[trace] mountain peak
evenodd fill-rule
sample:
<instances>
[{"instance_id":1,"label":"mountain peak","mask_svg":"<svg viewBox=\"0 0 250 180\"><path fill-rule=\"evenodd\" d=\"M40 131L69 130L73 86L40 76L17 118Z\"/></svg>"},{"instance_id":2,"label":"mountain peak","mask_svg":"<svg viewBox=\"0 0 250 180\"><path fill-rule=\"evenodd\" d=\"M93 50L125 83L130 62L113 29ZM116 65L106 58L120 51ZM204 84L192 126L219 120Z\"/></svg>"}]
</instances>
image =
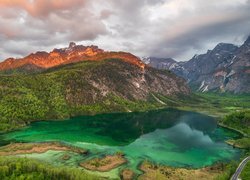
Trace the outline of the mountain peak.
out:
<instances>
[{"instance_id":1,"label":"mountain peak","mask_svg":"<svg viewBox=\"0 0 250 180\"><path fill-rule=\"evenodd\" d=\"M244 45L249 45L250 47L250 34L244 43Z\"/></svg>"},{"instance_id":2,"label":"mountain peak","mask_svg":"<svg viewBox=\"0 0 250 180\"><path fill-rule=\"evenodd\" d=\"M227 43L220 43L217 45L216 46L212 51L217 51L215 52L222 51L233 51L237 49L238 47L233 44Z\"/></svg>"},{"instance_id":3,"label":"mountain peak","mask_svg":"<svg viewBox=\"0 0 250 180\"><path fill-rule=\"evenodd\" d=\"M76 45L76 43L74 42L70 42L68 47L70 48L74 48Z\"/></svg>"},{"instance_id":4,"label":"mountain peak","mask_svg":"<svg viewBox=\"0 0 250 180\"><path fill-rule=\"evenodd\" d=\"M143 57L142 60L144 62L150 66L160 69L168 69L172 66L177 63L174 59L170 58L166 58L150 57Z\"/></svg>"}]
</instances>

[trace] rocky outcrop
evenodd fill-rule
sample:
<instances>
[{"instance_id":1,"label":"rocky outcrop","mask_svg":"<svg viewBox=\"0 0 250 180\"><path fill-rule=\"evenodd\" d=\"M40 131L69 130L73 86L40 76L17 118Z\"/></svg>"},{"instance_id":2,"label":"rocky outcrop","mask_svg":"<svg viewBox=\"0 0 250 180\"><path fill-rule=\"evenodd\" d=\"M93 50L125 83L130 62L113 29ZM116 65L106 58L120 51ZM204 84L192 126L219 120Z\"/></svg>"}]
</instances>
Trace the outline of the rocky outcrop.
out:
<instances>
[{"instance_id":1,"label":"rocky outcrop","mask_svg":"<svg viewBox=\"0 0 250 180\"><path fill-rule=\"evenodd\" d=\"M120 97L124 99L135 100L147 100L151 93L155 93L160 94L167 96L181 94L189 94L190 92L189 88L187 87L184 79L176 76L173 73L159 70L146 66L144 69L132 64L125 62L121 60L114 59L112 60L108 60L103 63L98 63L88 68L81 69L80 67L73 70L78 72L74 79L66 82L66 98L68 103L80 105L81 104L91 104L100 101L104 98L111 94Z\"/></svg>"}]
</instances>

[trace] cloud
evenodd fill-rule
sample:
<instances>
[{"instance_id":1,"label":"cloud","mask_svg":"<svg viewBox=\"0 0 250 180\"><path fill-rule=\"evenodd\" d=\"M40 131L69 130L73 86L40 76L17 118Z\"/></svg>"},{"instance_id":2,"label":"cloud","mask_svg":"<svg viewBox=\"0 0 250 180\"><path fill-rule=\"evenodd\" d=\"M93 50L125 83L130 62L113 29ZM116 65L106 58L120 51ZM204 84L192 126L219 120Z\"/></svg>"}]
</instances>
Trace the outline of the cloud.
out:
<instances>
[{"instance_id":1,"label":"cloud","mask_svg":"<svg viewBox=\"0 0 250 180\"><path fill-rule=\"evenodd\" d=\"M6 58L6 55L13 56L22 56L27 55L26 52L31 53L31 50L38 50L43 49L50 50L47 48L53 48L58 45L66 44L70 41L77 41L94 40L100 35L106 34L107 30L105 25L102 21L99 14L91 11L92 4L86 0L32 0L0 0L0 23L4 25L0 29L0 43L4 45L2 48L4 52L0 57L1 59ZM14 44L13 49L7 47ZM25 46L28 49L24 49Z\"/></svg>"},{"instance_id":2,"label":"cloud","mask_svg":"<svg viewBox=\"0 0 250 180\"><path fill-rule=\"evenodd\" d=\"M85 44L96 44L107 50L117 50L128 51L140 56L172 57L182 60L187 60L197 53L201 53L211 48L220 42L227 42L239 44L250 34L250 0L222 0L218 2L217 0L204 1L196 0L142 0L138 1L130 0L107 0L104 4L103 0L0 0L0 22L3 26L0 29L0 37L1 49L0 60L11 56L23 56L33 51L42 50L49 50L55 47L61 47L67 45L69 41L74 41Z\"/></svg>"},{"instance_id":3,"label":"cloud","mask_svg":"<svg viewBox=\"0 0 250 180\"><path fill-rule=\"evenodd\" d=\"M141 1L134 3L135 2L130 0L120 4L116 9L118 15L112 20L112 29L119 33L114 35L125 44L133 43L135 46L127 46L126 50L141 55L145 55L161 57L173 57L183 60L187 60L197 53L201 53L207 50L207 48L213 48L218 42L227 42L240 44L250 32L250 16L249 12L250 10L249 1L241 0L227 1L229 0L223 0L219 2L214 0L207 2L196 0L176 0L154 1ZM117 0L114 4L118 4Z\"/></svg>"},{"instance_id":4,"label":"cloud","mask_svg":"<svg viewBox=\"0 0 250 180\"><path fill-rule=\"evenodd\" d=\"M4 7L21 9L25 10L28 13L33 16L38 17L45 17L49 15L51 13L56 11L71 10L78 8L84 5L85 1L85 0L39 0L1 0L0 3L0 7Z\"/></svg>"},{"instance_id":5,"label":"cloud","mask_svg":"<svg viewBox=\"0 0 250 180\"><path fill-rule=\"evenodd\" d=\"M213 48L218 42L242 43L242 41L250 32L250 16L249 12L250 8L249 4L241 3L243 4L230 3L228 5L224 2L223 7L219 4L213 6L195 3L196 7L190 7L190 12L186 11L183 15L179 14L177 17L178 22L172 19L167 23L169 27L163 27L159 29L164 29L166 30L158 33L161 34L160 39L156 42L155 47L151 52L157 56L157 54L179 57L187 52L193 55L196 53L204 52L208 48ZM242 40L240 41L235 41L236 37ZM164 48L157 48L162 47Z\"/></svg>"}]
</instances>

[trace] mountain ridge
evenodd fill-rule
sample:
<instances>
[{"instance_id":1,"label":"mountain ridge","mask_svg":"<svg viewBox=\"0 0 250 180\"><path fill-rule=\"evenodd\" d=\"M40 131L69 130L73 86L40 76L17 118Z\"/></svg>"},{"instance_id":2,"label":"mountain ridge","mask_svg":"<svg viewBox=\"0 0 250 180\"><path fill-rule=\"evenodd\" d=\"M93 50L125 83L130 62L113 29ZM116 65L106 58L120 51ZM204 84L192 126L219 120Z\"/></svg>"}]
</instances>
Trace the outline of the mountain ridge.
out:
<instances>
[{"instance_id":1,"label":"mountain ridge","mask_svg":"<svg viewBox=\"0 0 250 180\"><path fill-rule=\"evenodd\" d=\"M194 55L189 61L183 62L173 62L168 66L158 69L167 69L171 71L177 75L186 79L191 87L196 91L206 92L209 91L213 91L239 93L250 93L250 35L245 42L239 47L229 43L220 43L216 45L214 49L210 50L203 54L198 55ZM151 58L153 62L147 61L149 65L158 68L159 64L160 63Z\"/></svg>"},{"instance_id":2,"label":"mountain ridge","mask_svg":"<svg viewBox=\"0 0 250 180\"><path fill-rule=\"evenodd\" d=\"M25 57L16 59L14 58L9 58L0 63L0 71L6 71L15 69L32 70L31 66L35 69L46 69L51 68L57 66L73 63L81 61L99 61L107 59L122 59L122 60L138 66L144 69L145 65L139 58L130 53L124 52L112 52L104 51L103 49L99 49L98 46L91 45L91 46L76 45L74 42L71 42L67 48L55 49L51 52L39 51L35 53L32 53ZM29 64L29 68L25 68Z\"/></svg>"}]
</instances>

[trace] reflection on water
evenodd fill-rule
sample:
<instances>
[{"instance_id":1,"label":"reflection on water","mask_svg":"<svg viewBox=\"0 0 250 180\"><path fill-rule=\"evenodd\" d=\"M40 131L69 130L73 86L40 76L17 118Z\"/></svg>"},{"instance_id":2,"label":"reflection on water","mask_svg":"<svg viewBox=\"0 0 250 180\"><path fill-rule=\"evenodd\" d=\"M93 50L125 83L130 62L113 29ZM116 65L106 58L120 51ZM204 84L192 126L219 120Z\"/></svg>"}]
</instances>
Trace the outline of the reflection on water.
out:
<instances>
[{"instance_id":1,"label":"reflection on water","mask_svg":"<svg viewBox=\"0 0 250 180\"><path fill-rule=\"evenodd\" d=\"M179 123L179 124L171 128L165 133L166 135L166 139L181 148L180 150L187 150L191 148L208 148L213 145L214 142L212 140L208 135L204 134L204 132L194 129L193 129L188 125L185 123Z\"/></svg>"},{"instance_id":2,"label":"reflection on water","mask_svg":"<svg viewBox=\"0 0 250 180\"><path fill-rule=\"evenodd\" d=\"M76 117L66 121L47 121L32 123L30 127L22 130L9 133L1 136L0 139L9 140L32 142L47 141L63 141L81 147L89 149L95 155L106 153L114 153L118 151L123 151L130 162L129 166L136 167L141 160L146 159L159 163L175 166L183 166L200 167L211 164L218 161L228 160L239 157L239 150L233 148L224 143L225 139L239 136L231 131L221 128L217 128L216 121L211 117L192 112L188 112L171 109L164 110L160 110L141 113L127 113L107 114L92 116L86 116Z\"/></svg>"}]
</instances>

